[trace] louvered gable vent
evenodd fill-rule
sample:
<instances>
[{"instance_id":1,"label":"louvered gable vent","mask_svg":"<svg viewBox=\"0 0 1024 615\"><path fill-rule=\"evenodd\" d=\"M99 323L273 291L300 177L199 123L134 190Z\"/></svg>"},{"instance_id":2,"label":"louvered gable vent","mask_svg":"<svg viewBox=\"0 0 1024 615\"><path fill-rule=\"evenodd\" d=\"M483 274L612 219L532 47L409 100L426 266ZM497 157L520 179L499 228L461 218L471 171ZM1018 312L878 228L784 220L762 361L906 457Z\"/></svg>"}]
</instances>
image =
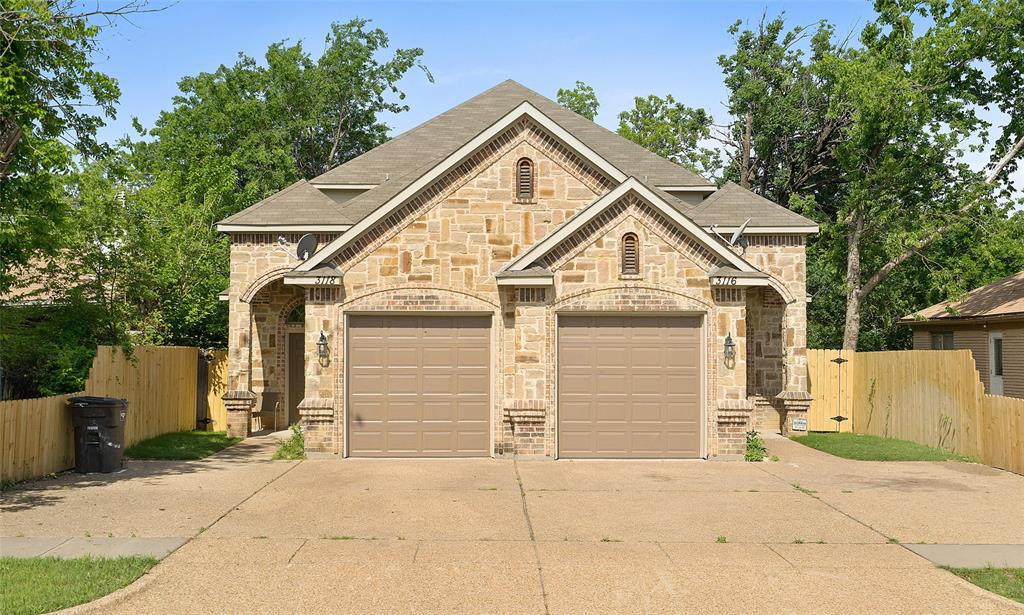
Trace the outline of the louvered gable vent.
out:
<instances>
[{"instance_id":1,"label":"louvered gable vent","mask_svg":"<svg viewBox=\"0 0 1024 615\"><path fill-rule=\"evenodd\" d=\"M531 160L527 158L522 158L517 164L517 199L521 201L532 201L534 198L534 166Z\"/></svg>"},{"instance_id":2,"label":"louvered gable vent","mask_svg":"<svg viewBox=\"0 0 1024 615\"><path fill-rule=\"evenodd\" d=\"M632 233L628 233L623 236L622 241L621 272L625 275L635 275L639 274L639 266L638 239L636 234Z\"/></svg>"}]
</instances>

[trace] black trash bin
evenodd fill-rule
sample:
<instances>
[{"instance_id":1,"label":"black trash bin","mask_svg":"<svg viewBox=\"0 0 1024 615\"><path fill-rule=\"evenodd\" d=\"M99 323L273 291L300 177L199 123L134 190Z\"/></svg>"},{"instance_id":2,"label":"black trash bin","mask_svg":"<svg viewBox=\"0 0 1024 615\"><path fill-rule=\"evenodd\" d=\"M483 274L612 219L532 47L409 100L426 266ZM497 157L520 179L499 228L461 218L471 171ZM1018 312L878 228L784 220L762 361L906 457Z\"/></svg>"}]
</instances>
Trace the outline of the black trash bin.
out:
<instances>
[{"instance_id":1,"label":"black trash bin","mask_svg":"<svg viewBox=\"0 0 1024 615\"><path fill-rule=\"evenodd\" d=\"M75 453L76 471L83 473L92 473L96 472L109 473L121 469L124 449L124 437L127 407L127 400L107 397L83 396L70 398L68 403L72 412L75 440Z\"/></svg>"}]
</instances>

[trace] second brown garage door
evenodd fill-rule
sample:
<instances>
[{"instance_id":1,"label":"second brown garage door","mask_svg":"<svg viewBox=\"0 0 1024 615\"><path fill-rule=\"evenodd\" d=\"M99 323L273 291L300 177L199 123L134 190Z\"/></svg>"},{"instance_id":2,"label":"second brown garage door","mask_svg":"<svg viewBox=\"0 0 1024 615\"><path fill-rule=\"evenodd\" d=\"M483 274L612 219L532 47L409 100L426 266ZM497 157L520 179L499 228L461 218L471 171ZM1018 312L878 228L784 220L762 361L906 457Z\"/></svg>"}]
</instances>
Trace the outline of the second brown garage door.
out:
<instances>
[{"instance_id":1,"label":"second brown garage door","mask_svg":"<svg viewBox=\"0 0 1024 615\"><path fill-rule=\"evenodd\" d=\"M700 394L703 369L700 358L701 320L695 317L639 316L560 316L558 331L558 445L560 458L691 458L700 456Z\"/></svg>"},{"instance_id":2,"label":"second brown garage door","mask_svg":"<svg viewBox=\"0 0 1024 615\"><path fill-rule=\"evenodd\" d=\"M484 456L489 454L489 345L490 317L484 316L350 316L348 337L348 402L349 454L353 456L403 456L428 457Z\"/></svg>"}]
</instances>

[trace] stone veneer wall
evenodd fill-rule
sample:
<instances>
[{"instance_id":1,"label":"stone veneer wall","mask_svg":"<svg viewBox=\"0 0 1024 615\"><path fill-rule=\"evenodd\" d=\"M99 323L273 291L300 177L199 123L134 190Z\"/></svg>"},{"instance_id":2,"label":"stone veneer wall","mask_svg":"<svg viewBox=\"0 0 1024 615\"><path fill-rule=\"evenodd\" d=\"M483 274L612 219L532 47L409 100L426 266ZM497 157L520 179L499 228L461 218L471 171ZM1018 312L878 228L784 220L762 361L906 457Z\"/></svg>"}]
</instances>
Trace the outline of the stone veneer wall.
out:
<instances>
[{"instance_id":1,"label":"stone veneer wall","mask_svg":"<svg viewBox=\"0 0 1024 615\"><path fill-rule=\"evenodd\" d=\"M800 235L749 235L744 258L781 282L792 296L793 302L781 305L777 293L764 288L760 292L761 303L755 309L758 313L758 342L764 350L755 368L755 389L749 393L756 407L755 425L767 429L778 429L780 422L784 433L791 431L793 418L805 417L810 400L807 370L806 339L806 238ZM781 331L782 370L781 379L775 353L780 344L771 339L776 331ZM776 410L774 415L769 408Z\"/></svg>"},{"instance_id":2,"label":"stone veneer wall","mask_svg":"<svg viewBox=\"0 0 1024 615\"><path fill-rule=\"evenodd\" d=\"M774 290L710 289L707 270L719 262L706 248L667 222L648 204L632 196L612 207L548 258L556 276L554 289L498 289L494 276L505 264L609 189L609 181L529 123L523 121L388 219L386 224L339 256L334 263L344 273L343 288L309 289L306 296L306 396L300 409L309 450L336 453L344 450L345 398L343 337L345 313L366 311L461 312L492 314L493 420L495 454L555 455L555 332L557 311L602 310L703 314L704 322L706 379L704 385L707 451L711 454L742 453L742 437L756 403L748 399L750 383L764 382L765 393L780 382L788 391L806 381L804 353L788 353L783 357L758 357L756 348L774 348L781 342L760 326L784 320L788 344L802 348L805 338L803 241L785 237L752 237L745 258L781 279L797 300L786 306L773 297ZM286 371L275 362L269 370L266 355L283 356L283 344L269 338L271 313L284 313L293 298L276 296L273 284L266 287L266 315L261 302L249 303L263 286L295 265L293 236L286 248L277 246L275 234L233 236L231 302L232 382L240 390L275 384ZM533 159L537 173L536 200L522 203L513 198L514 165L522 156ZM626 277L619 273L620 238L629 231L641 238L640 274ZM329 334L330 356L322 365L313 352L321 328ZM727 333L737 342L737 357L726 365L720 351ZM255 361L247 370L249 318L254 318L257 335L251 344Z\"/></svg>"}]
</instances>

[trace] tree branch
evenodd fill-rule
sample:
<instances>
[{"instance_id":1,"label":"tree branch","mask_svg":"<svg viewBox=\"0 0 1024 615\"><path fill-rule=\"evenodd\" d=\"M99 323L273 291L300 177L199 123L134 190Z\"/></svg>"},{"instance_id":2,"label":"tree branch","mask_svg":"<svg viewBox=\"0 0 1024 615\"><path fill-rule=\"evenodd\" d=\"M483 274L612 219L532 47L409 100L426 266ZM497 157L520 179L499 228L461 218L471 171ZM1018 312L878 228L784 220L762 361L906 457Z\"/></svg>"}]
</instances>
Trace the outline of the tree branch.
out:
<instances>
[{"instance_id":1,"label":"tree branch","mask_svg":"<svg viewBox=\"0 0 1024 615\"><path fill-rule=\"evenodd\" d=\"M864 283L861 289L862 296L868 294L891 273L898 266L915 255L941 237L953 226L953 222L948 222L939 226L925 237L905 249L899 254L884 265ZM983 185L991 185L1007 165L1021 150L1024 145L1024 136L1022 136L1009 150L986 177ZM979 203L981 197L975 197L970 199L957 210L957 216L967 213Z\"/></svg>"}]
</instances>

